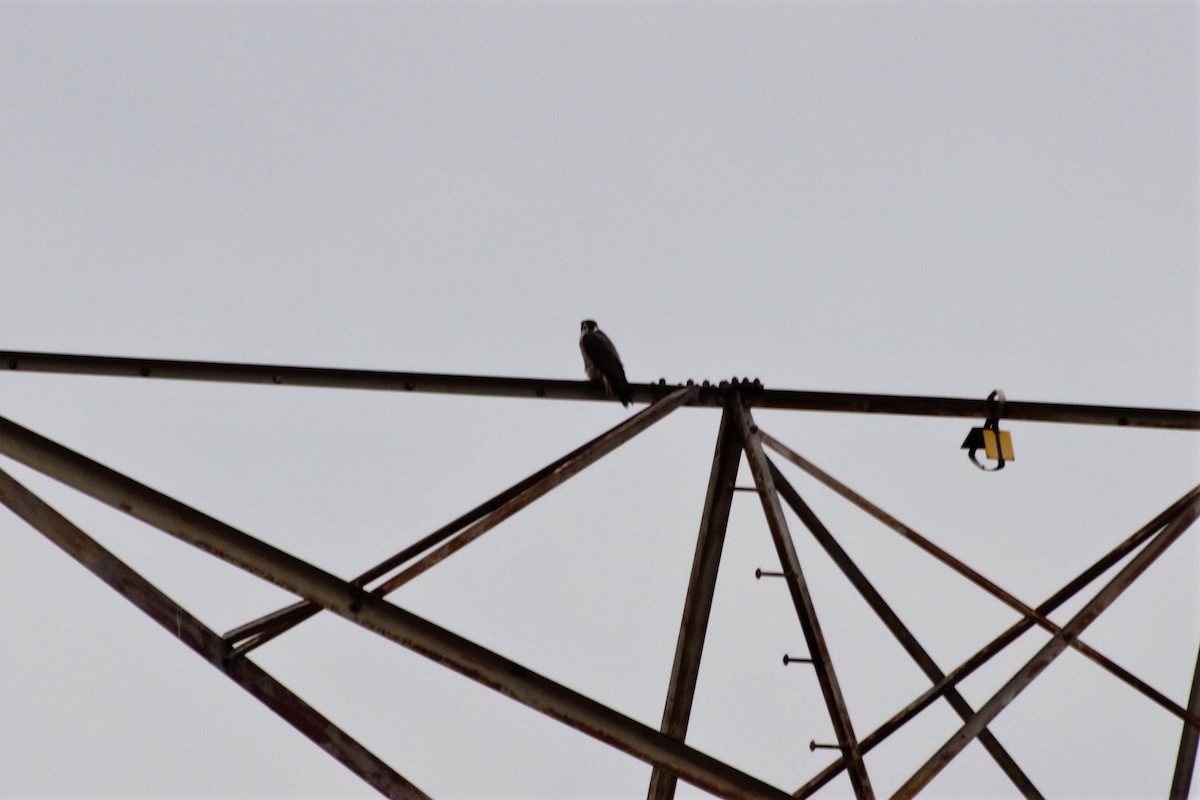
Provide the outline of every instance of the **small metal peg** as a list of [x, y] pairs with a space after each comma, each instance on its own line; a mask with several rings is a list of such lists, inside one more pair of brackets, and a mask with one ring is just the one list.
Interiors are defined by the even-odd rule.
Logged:
[[779, 572], [765, 571], [760, 568], [756, 568], [755, 575], [756, 579], [760, 579], [763, 577], [794, 577], [794, 574], [785, 572]]
[[802, 657], [792, 657], [785, 654], [782, 659], [784, 666], [786, 666], [792, 663], [801, 663], [812, 664], [813, 662], [812, 658]]
[[809, 744], [810, 751], [814, 751], [818, 749], [823, 749], [842, 750], [839, 744], [818, 743], [813, 740]]

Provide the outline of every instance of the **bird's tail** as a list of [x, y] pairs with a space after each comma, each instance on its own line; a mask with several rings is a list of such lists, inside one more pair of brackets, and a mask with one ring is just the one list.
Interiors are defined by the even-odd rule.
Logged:
[[632, 391], [627, 381], [620, 381], [613, 387], [613, 393], [624, 407], [628, 407], [633, 401]]

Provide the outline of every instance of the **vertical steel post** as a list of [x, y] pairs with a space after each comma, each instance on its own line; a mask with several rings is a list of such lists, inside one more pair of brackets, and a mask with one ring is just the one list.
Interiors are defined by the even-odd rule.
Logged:
[[186, 645], [383, 795], [396, 800], [429, 800], [427, 795], [255, 664], [247, 659], [232, 659], [232, 649], [213, 631], [159, 590], [152, 584], [5, 472], [0, 471], [0, 501], [65, 552]]
[[[935, 686], [947, 677], [930, 656], [810, 508], [774, 464], [770, 463], [772, 477], [780, 494], [908, 654]], [[985, 729], [979, 734], [980, 742], [1025, 798], [1042, 798], [1041, 794], [1002, 745], [989, 730]], [[948, 687], [944, 695], [948, 703], [964, 721], [969, 720], [976, 712], [954, 687]]]
[[1125, 590], [1159, 556], [1187, 529], [1200, 513], [1200, 500], [1193, 500], [1108, 583], [1021, 669], [895, 793], [892, 800], [906, 800], [914, 796], [925, 786], [1057, 657], [1069, 646], [1069, 641], [1075, 638]]
[[[689, 582], [677, 642], [677, 646], [660, 728], [662, 733], [678, 741], [684, 741], [689, 721], [732, 501], [733, 490], [741, 455], [740, 442], [730, 412], [727, 408], [721, 419]], [[674, 796], [677, 780], [674, 774], [655, 768], [652, 773], [647, 795], [650, 800], [669, 800]]]
[[833, 665], [785, 518], [756, 426], [748, 410], [738, 402], [732, 406], [750, 470], [754, 478], [767, 521], [806, 641], [840, 748], [846, 759], [849, 776], [856, 798], [866, 800], [873, 797], [873, 791]]
[[[1197, 749], [1200, 742], [1200, 727], [1185, 720], [1183, 728], [1170, 794], [1170, 800], [1185, 800], [1189, 795], [1197, 754]], [[1199, 652], [1189, 696], [1188, 711], [1193, 714], [1200, 715], [1200, 654]]]

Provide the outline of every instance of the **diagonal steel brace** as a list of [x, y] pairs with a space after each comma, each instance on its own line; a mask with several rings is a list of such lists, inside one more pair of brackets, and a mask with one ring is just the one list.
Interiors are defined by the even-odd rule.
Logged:
[[290, 724], [384, 796], [398, 800], [430, 800], [427, 795], [254, 663], [246, 659], [234, 659], [232, 650], [222, 638], [7, 473], [0, 471], [0, 501], [61, 549], [158, 623], [162, 627]]
[[893, 794], [893, 800], [906, 800], [917, 794], [1044, 670], [1068, 647], [1070, 640], [1074, 639], [1105, 610], [1200, 516], [1200, 500], [1193, 500], [1136, 555], [1048, 642], [924, 764]]
[[847, 760], [850, 782], [858, 800], [873, 798], [873, 791], [833, 665], [783, 512], [759, 435], [748, 409], [735, 403], [733, 409], [748, 465], [754, 478], [767, 521], [794, 604], [840, 748]]
[[358, 587], [20, 426], [0, 416], [0, 453], [210, 554], [323, 607], [356, 624], [497, 691], [537, 711], [721, 797], [787, 800], [787, 793], [681, 743], [598, 702], [414, 614], [374, 596]]
[[[374, 596], [383, 597], [482, 535], [535, 500], [575, 475], [689, 401], [698, 391], [697, 387], [687, 387], [675, 391], [633, 416], [557, 460], [355, 578], [352, 583], [363, 586], [434, 547], [441, 546], [416, 564], [370, 591]], [[225, 633], [226, 640], [238, 646], [238, 653], [244, 653], [267, 642], [318, 613], [321, 606], [304, 601], [265, 615]]]
[[[908, 654], [935, 686], [947, 677], [933, 659], [878, 592], [807, 504], [774, 464], [770, 463], [772, 477], [780, 494]], [[980, 742], [1025, 798], [1042, 798], [1041, 794], [1007, 751], [990, 731], [985, 730], [980, 733]], [[944, 694], [945, 699], [964, 721], [972, 717], [975, 711], [954, 687], [949, 687]]]
[[[880, 508], [764, 432], [762, 436], [764, 443], [821, 482], [966, 579], [1031, 621], [1053, 634], [1061, 631], [1061, 627], [931, 541]], [[1125, 683], [1165, 709], [1185, 720], [1188, 716], [1188, 712], [1161, 692], [1083, 641], [1070, 638], [1069, 645]]]

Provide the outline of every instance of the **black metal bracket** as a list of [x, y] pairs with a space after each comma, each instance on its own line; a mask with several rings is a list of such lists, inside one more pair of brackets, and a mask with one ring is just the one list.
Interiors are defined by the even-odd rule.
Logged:
[[[969, 458], [976, 467], [984, 471], [997, 471], [1004, 468], [1007, 461], [1014, 460], [1010, 434], [1006, 431], [1000, 431], [999, 422], [1004, 410], [1005, 398], [1003, 391], [996, 389], [989, 394], [987, 401], [989, 405], [988, 418], [982, 427], [972, 428], [960, 448], [967, 449]], [[983, 448], [988, 458], [995, 460], [995, 466], [990, 468], [980, 461], [975, 454]]]

